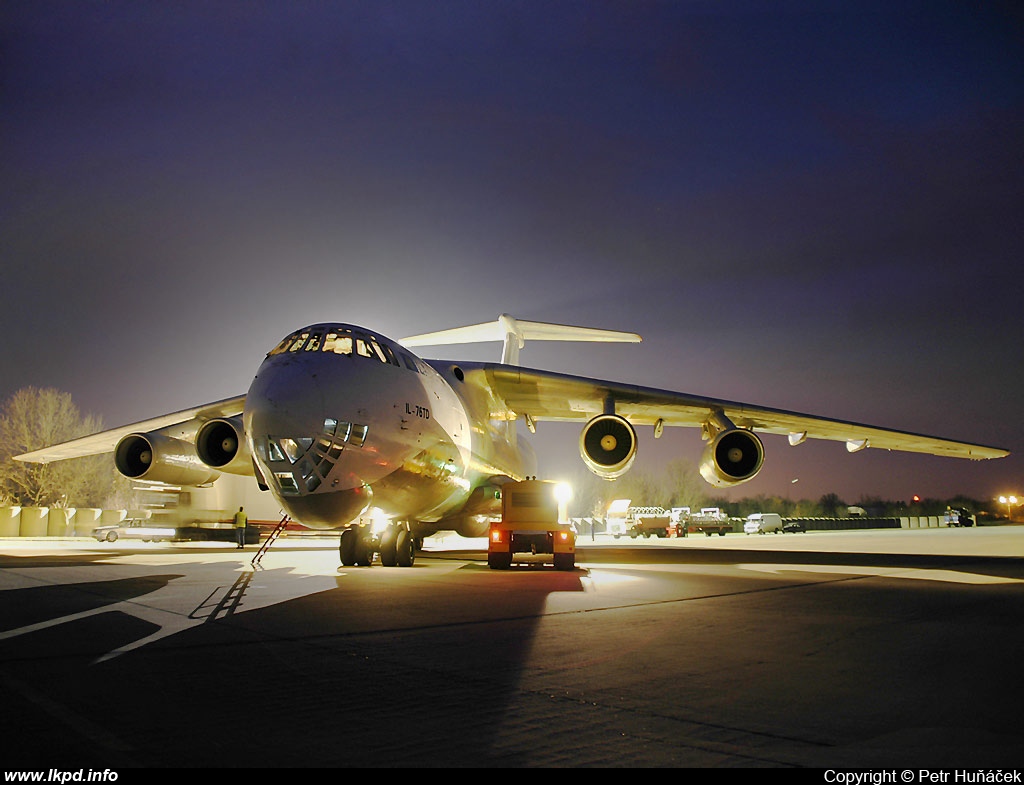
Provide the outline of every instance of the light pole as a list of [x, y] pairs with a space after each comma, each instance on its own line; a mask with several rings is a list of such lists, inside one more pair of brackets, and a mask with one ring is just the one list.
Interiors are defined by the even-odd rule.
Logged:
[[1007, 505], [1007, 514], [1008, 520], [1012, 521], [1012, 506], [1018, 504], [1018, 499], [1015, 495], [1008, 496], [999, 496], [999, 503]]

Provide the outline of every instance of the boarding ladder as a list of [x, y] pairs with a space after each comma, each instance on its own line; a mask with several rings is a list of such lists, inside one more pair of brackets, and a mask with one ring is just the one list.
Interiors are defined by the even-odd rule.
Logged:
[[270, 547], [281, 535], [290, 521], [290, 517], [285, 514], [261, 546], [251, 562], [253, 568], [258, 567], [263, 556]]

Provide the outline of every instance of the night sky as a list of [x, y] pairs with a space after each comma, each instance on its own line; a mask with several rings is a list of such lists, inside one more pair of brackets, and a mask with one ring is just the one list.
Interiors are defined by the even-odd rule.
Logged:
[[[642, 345], [527, 344], [522, 364], [776, 407], [1009, 448], [1011, 458], [981, 463], [869, 451], [849, 456], [841, 443], [789, 445], [767, 436], [765, 469], [732, 496], [780, 493], [811, 500], [833, 491], [845, 499], [974, 496], [1024, 491], [1021, 312], [1024, 185], [1024, 15], [1011, 2], [480, 2], [97, 2], [6, 0], [0, 7], [0, 259], [3, 277], [0, 397], [27, 385], [57, 387], [110, 427], [245, 392], [266, 351], [297, 327], [320, 320], [359, 323], [393, 338], [495, 319], [498, 314], [639, 332]], [[578, 425], [541, 425], [534, 441], [544, 476], [578, 471]], [[696, 458], [702, 446], [697, 430], [674, 430], [658, 442], [643, 428], [637, 469], [655, 471], [670, 457]], [[500, 345], [421, 350], [425, 356], [497, 360]]]

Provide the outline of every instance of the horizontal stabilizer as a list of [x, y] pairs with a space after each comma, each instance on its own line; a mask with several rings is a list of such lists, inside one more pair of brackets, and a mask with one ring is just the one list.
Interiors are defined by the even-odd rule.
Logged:
[[635, 333], [514, 319], [516, 318], [503, 313], [496, 321], [428, 333], [401, 339], [400, 343], [408, 347], [445, 345], [494, 341], [502, 341], [504, 345], [502, 362], [506, 364], [518, 364], [518, 353], [527, 340], [560, 341], [615, 342], [639, 343], [643, 339]]

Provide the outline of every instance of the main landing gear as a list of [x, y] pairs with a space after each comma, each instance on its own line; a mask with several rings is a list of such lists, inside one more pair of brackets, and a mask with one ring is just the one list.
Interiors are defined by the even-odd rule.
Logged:
[[415, 561], [415, 553], [419, 544], [413, 535], [408, 524], [404, 522], [390, 523], [382, 532], [374, 532], [371, 526], [362, 524], [353, 525], [342, 532], [339, 544], [339, 555], [343, 566], [370, 566], [378, 554], [382, 566], [412, 567]]

